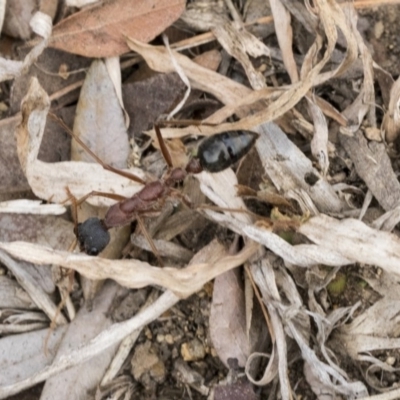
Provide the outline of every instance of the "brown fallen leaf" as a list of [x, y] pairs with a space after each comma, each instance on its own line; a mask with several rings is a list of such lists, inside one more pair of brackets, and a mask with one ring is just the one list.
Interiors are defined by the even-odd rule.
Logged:
[[254, 391], [250, 382], [246, 381], [240, 381], [235, 383], [234, 383], [223, 386], [218, 386], [215, 388], [214, 397], [215, 400], [245, 400], [243, 399], [250, 400], [256, 400], [261, 397]]
[[244, 290], [239, 270], [235, 269], [227, 272], [216, 277], [210, 316], [210, 334], [213, 345], [219, 357], [224, 364], [228, 367], [228, 358], [234, 358], [237, 360], [240, 367], [244, 367], [250, 352], [250, 348], [246, 330], [245, 302], [244, 297]]
[[126, 36], [144, 42], [148, 42], [158, 35], [179, 18], [185, 7], [185, 0], [112, 0], [83, 10], [63, 20], [55, 26], [50, 41], [50, 46], [64, 51], [89, 57], [112, 57], [128, 52], [129, 48], [126, 43]]

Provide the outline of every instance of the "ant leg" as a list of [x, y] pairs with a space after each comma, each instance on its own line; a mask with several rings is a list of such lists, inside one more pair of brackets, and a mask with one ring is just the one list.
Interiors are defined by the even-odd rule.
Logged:
[[140, 229], [148, 242], [151, 248], [159, 263], [160, 267], [164, 267], [163, 260], [162, 262], [161, 257], [156, 247], [152, 238], [148, 232], [143, 221], [139, 215], [135, 215], [138, 222]]
[[157, 139], [159, 143], [162, 154], [169, 168], [173, 168], [173, 165], [171, 156], [163, 138], [159, 127], [158, 125], [154, 125], [154, 128], [156, 133]]
[[110, 165], [106, 163], [98, 157], [95, 153], [91, 151], [81, 139], [74, 134], [70, 128], [66, 125], [64, 121], [53, 113], [49, 113], [48, 115], [61, 125], [64, 129], [86, 152], [106, 170], [113, 172], [121, 176], [123, 176], [129, 179], [142, 184], [145, 185], [146, 181], [135, 175], [126, 171], [121, 170]]
[[[74, 232], [77, 232], [78, 211], [78, 206], [79, 206], [78, 202], [76, 198], [71, 192], [67, 186], [66, 190], [68, 197], [68, 199], [63, 202], [71, 201], [72, 216], [74, 223]], [[76, 246], [76, 242], [75, 244], [74, 248]]]
[[190, 209], [194, 209], [195, 208], [189, 197], [178, 190], [174, 189], [170, 189], [171, 191], [171, 197], [174, 197], [180, 200], [182, 203], [183, 204]]
[[181, 119], [179, 120], [165, 120], [160, 123], [164, 126], [181, 126], [185, 127], [190, 125], [197, 126], [209, 126], [213, 127], [219, 125], [215, 123], [209, 123], [202, 120], [188, 119]]
[[243, 213], [248, 214], [257, 218], [259, 218], [259, 216], [253, 213], [246, 209], [232, 208], [221, 207], [209, 204], [202, 204], [194, 205], [188, 197], [180, 192], [176, 190], [172, 189], [171, 192], [171, 196], [174, 197], [178, 198], [182, 203], [190, 209], [194, 210], [205, 209], [209, 209], [215, 211], [226, 212], [239, 213]]
[[112, 199], [113, 200], [119, 201], [126, 200], [126, 197], [119, 195], [111, 193], [95, 191], [92, 191], [84, 196], [78, 199], [76, 199], [74, 195], [70, 192], [69, 188], [67, 187], [66, 189], [68, 197], [64, 202], [71, 201], [72, 205], [73, 203], [75, 207], [77, 207], [90, 197], [94, 196], [98, 196]]

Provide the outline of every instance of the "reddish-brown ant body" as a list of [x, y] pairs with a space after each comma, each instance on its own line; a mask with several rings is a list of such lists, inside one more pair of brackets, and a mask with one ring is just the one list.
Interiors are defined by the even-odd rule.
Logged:
[[[259, 134], [249, 131], [231, 131], [218, 134], [203, 140], [199, 146], [196, 157], [191, 159], [185, 168], [172, 168], [172, 161], [158, 127], [155, 127], [156, 133], [162, 152], [170, 170], [162, 179], [145, 184], [141, 190], [130, 198], [120, 201], [109, 208], [104, 219], [90, 218], [77, 226], [76, 233], [81, 250], [90, 255], [97, 255], [106, 247], [110, 239], [108, 229], [121, 226], [131, 222], [141, 214], [153, 212], [159, 209], [159, 204], [174, 192], [174, 187], [185, 179], [188, 174], [197, 174], [204, 170], [213, 173], [222, 171], [231, 166], [250, 151]], [[138, 182], [144, 183], [141, 179], [137, 178]]]

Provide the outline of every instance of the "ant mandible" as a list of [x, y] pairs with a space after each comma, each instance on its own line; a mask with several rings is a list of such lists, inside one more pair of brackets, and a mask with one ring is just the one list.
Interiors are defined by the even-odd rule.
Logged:
[[[231, 166], [248, 153], [253, 146], [259, 135], [251, 131], [228, 131], [204, 139], [199, 145], [196, 156], [191, 159], [185, 168], [173, 168], [172, 160], [161, 134], [159, 127], [155, 126], [156, 135], [163, 155], [169, 170], [161, 179], [147, 183], [137, 176], [130, 176], [131, 179], [144, 184], [143, 188], [130, 198], [124, 199], [111, 206], [103, 219], [92, 217], [77, 225], [75, 231], [81, 251], [89, 255], [97, 255], [108, 245], [110, 238], [109, 229], [125, 225], [133, 221], [141, 214], [145, 214], [156, 210], [160, 201], [164, 200], [172, 193], [175, 186], [183, 181], [188, 174], [195, 174], [205, 171], [214, 173], [223, 171]], [[119, 171], [113, 169], [115, 173]]]

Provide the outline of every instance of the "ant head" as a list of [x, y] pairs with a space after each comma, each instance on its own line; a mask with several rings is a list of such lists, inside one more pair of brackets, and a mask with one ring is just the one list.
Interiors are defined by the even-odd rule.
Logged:
[[76, 231], [76, 235], [79, 243], [80, 249], [89, 255], [96, 255], [100, 253], [108, 244], [110, 240], [110, 235], [103, 221], [98, 218], [93, 217], [88, 219], [82, 223], [78, 224]]

